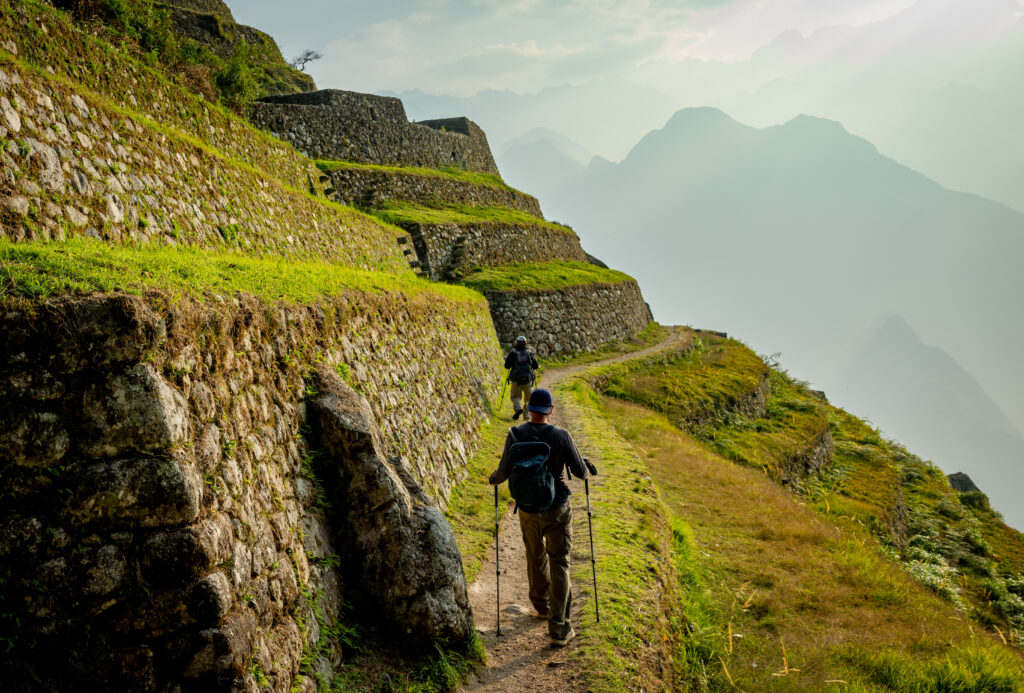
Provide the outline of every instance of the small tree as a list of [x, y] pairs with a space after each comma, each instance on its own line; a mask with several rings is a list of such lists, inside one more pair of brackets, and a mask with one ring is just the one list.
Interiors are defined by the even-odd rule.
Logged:
[[310, 49], [306, 49], [298, 56], [288, 63], [297, 70], [304, 71], [307, 64], [320, 59], [324, 56], [320, 52]]

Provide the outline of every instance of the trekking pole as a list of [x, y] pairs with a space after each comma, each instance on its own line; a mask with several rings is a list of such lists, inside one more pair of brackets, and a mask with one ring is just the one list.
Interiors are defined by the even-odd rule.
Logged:
[[499, 516], [498, 493], [498, 487], [494, 485], [495, 511], [495, 538], [496, 552], [495, 556], [496, 568], [496, 604], [497, 626], [497, 636], [501, 637], [500, 618], [500, 558], [499, 535]]
[[598, 592], [596, 576], [596, 563], [594, 551], [594, 546], [592, 526], [592, 513], [589, 492], [589, 479], [584, 479], [587, 503], [588, 526], [591, 549], [591, 556], [593, 579], [596, 622], [600, 623]]
[[506, 376], [503, 384], [503, 388], [500, 396], [498, 406], [500, 411], [501, 404], [504, 400], [507, 387], [510, 381], [511, 369], [510, 369]]

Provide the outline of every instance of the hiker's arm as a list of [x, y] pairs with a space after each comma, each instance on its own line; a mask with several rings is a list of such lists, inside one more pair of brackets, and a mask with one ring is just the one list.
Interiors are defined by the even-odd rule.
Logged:
[[509, 353], [506, 357], [504, 364], [504, 368], [507, 370], [511, 369], [514, 364], [514, 351]]
[[509, 477], [509, 450], [512, 443], [511, 434], [507, 434], [504, 448], [498, 468], [490, 476], [489, 483], [496, 486], [504, 482]]
[[565, 455], [564, 461], [571, 475], [579, 479], [587, 479], [590, 475], [589, 470], [574, 442], [570, 434], [567, 430], [563, 439]]
[[532, 352], [531, 353], [531, 367], [533, 370], [537, 370], [539, 368], [539, 364], [535, 356], [534, 356]]

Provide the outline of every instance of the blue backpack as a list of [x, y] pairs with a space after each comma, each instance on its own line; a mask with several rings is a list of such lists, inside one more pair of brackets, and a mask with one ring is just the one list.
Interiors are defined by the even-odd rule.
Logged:
[[[516, 503], [516, 510], [520, 507], [526, 512], [539, 513], [546, 511], [553, 505], [556, 497], [555, 478], [548, 464], [551, 453], [551, 446], [544, 440], [517, 441], [516, 428], [509, 428], [513, 443], [509, 448], [510, 472], [508, 481], [511, 494]], [[545, 438], [555, 427], [549, 424], [540, 434]]]

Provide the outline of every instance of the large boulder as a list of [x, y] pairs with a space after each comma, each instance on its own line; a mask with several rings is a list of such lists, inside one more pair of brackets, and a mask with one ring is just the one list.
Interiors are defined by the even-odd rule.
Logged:
[[375, 601], [373, 611], [379, 614], [386, 628], [402, 634], [408, 643], [436, 640], [460, 643], [472, 634], [473, 622], [460, 555], [455, 537], [442, 513], [410, 475], [401, 459], [384, 456], [381, 434], [366, 400], [327, 367], [318, 371], [313, 382], [318, 394], [311, 401], [310, 412], [331, 472], [327, 481], [333, 492], [338, 546], [346, 546], [355, 554], [360, 588]]

